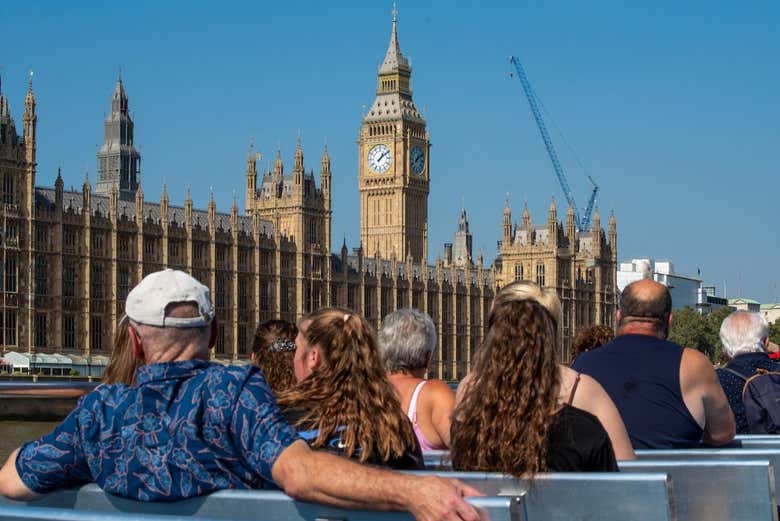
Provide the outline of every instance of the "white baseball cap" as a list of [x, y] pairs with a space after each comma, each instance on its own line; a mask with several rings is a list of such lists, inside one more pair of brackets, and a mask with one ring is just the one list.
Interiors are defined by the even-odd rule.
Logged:
[[[149, 274], [137, 285], [128, 294], [125, 305], [125, 313], [133, 321], [140, 324], [161, 327], [189, 328], [206, 326], [211, 323], [215, 315], [215, 310], [210, 300], [209, 289], [187, 273], [177, 270], [167, 269]], [[192, 303], [198, 306], [200, 316], [189, 318], [166, 317], [166, 308], [172, 303]]]

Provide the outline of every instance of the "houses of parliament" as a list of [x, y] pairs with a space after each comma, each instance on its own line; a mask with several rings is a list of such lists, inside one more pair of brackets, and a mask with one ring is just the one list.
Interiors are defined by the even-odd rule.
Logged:
[[597, 212], [591, 231], [577, 231], [571, 207], [563, 224], [553, 201], [544, 224], [534, 225], [526, 207], [519, 223], [513, 222], [508, 200], [501, 217], [502, 231], [497, 260], [487, 267], [480, 252], [475, 258], [466, 210], [461, 208], [453, 243], [444, 244], [445, 257], [428, 264], [428, 198], [431, 177], [430, 136], [426, 121], [412, 101], [411, 65], [400, 49], [394, 12], [389, 47], [379, 67], [375, 102], [363, 117], [358, 139], [360, 216], [360, 244], [331, 253], [331, 181], [333, 174], [327, 146], [320, 157], [318, 177], [306, 164], [299, 138], [290, 171], [278, 152], [272, 170], [259, 172], [255, 152], [250, 149], [245, 168], [245, 212], [240, 214], [235, 198], [229, 212], [218, 211], [212, 195], [207, 209], [195, 209], [188, 191], [182, 206], [170, 202], [164, 186], [160, 200], [146, 200], [140, 181], [141, 156], [134, 144], [134, 127], [127, 93], [120, 75], [110, 101], [110, 112], [104, 123], [104, 142], [97, 152], [97, 178], [93, 188], [88, 175], [80, 191], [67, 190], [60, 171], [52, 188], [36, 185], [36, 100], [31, 77], [24, 103], [21, 135], [17, 131], [7, 97], [0, 92], [0, 242], [0, 340], [2, 352], [55, 353], [85, 357], [110, 354], [113, 337], [129, 290], [147, 274], [168, 267], [187, 271], [210, 288], [220, 322], [213, 358], [229, 361], [247, 359], [257, 325], [273, 317], [293, 321], [322, 306], [342, 306], [356, 310], [378, 328], [382, 317], [398, 308], [413, 307], [427, 312], [435, 322], [439, 339], [430, 372], [443, 379], [459, 379], [468, 371], [472, 354], [482, 340], [493, 295], [503, 284], [523, 278], [557, 289], [563, 306], [560, 358], [568, 360], [571, 336], [583, 325], [612, 323], [616, 302], [616, 231], [614, 217], [610, 217], [608, 234], [603, 232]]

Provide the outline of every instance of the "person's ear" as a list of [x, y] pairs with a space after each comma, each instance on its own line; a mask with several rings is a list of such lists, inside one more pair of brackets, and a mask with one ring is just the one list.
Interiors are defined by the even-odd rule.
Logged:
[[215, 316], [211, 323], [211, 328], [209, 341], [208, 348], [210, 349], [216, 345], [218, 330], [218, 319], [216, 315]]
[[136, 331], [134, 327], [128, 327], [128, 332], [130, 340], [132, 347], [133, 354], [136, 359], [140, 361], [144, 361], [145, 355], [143, 348], [143, 344], [140, 337]]
[[673, 315], [670, 311], [667, 322], [667, 332], [670, 332], [673, 320]]
[[615, 321], [616, 324], [620, 324], [621, 318], [622, 318], [622, 314], [620, 310], [618, 310], [620, 309], [616, 310]]
[[309, 369], [313, 370], [319, 367], [322, 361], [322, 358], [320, 350], [318, 346], [314, 345], [309, 350], [307, 354], [307, 358], [308, 364]]

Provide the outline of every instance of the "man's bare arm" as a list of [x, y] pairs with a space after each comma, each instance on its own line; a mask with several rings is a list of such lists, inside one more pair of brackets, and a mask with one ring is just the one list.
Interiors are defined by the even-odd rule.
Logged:
[[318, 451], [313, 451], [301, 440], [286, 449], [277, 460], [272, 469], [273, 478], [289, 495], [297, 499], [323, 503], [342, 508], [384, 510], [409, 510], [419, 521], [450, 520], [476, 521], [479, 517], [474, 508], [463, 500], [463, 496], [481, 495], [479, 492], [456, 481], [435, 477], [422, 477], [395, 473], [357, 464], [345, 458]]
[[715, 371], [709, 359], [699, 351], [692, 349], [686, 349], [683, 356], [684, 366], [681, 376], [686, 380], [686, 387], [700, 396], [704, 411], [703, 442], [708, 445], [718, 446], [726, 444], [732, 441], [736, 433], [736, 426], [733, 414]]
[[17, 500], [32, 500], [40, 496], [28, 488], [21, 479], [16, 469], [16, 460], [19, 449], [15, 449], [11, 454], [4, 465], [0, 470], [0, 495], [4, 496], [10, 499]]

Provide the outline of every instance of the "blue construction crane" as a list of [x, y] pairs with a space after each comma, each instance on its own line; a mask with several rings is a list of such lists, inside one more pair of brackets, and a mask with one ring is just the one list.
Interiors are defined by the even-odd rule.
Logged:
[[581, 217], [564, 172], [543, 119], [537, 102], [537, 98], [530, 84], [523, 67], [518, 58], [511, 56], [509, 60], [515, 70], [520, 81], [544, 143], [558, 180], [568, 202], [574, 210], [576, 224], [579, 231], [589, 231], [591, 218], [599, 188], [589, 175], [588, 178], [593, 187], [589, 202], [585, 212]]

